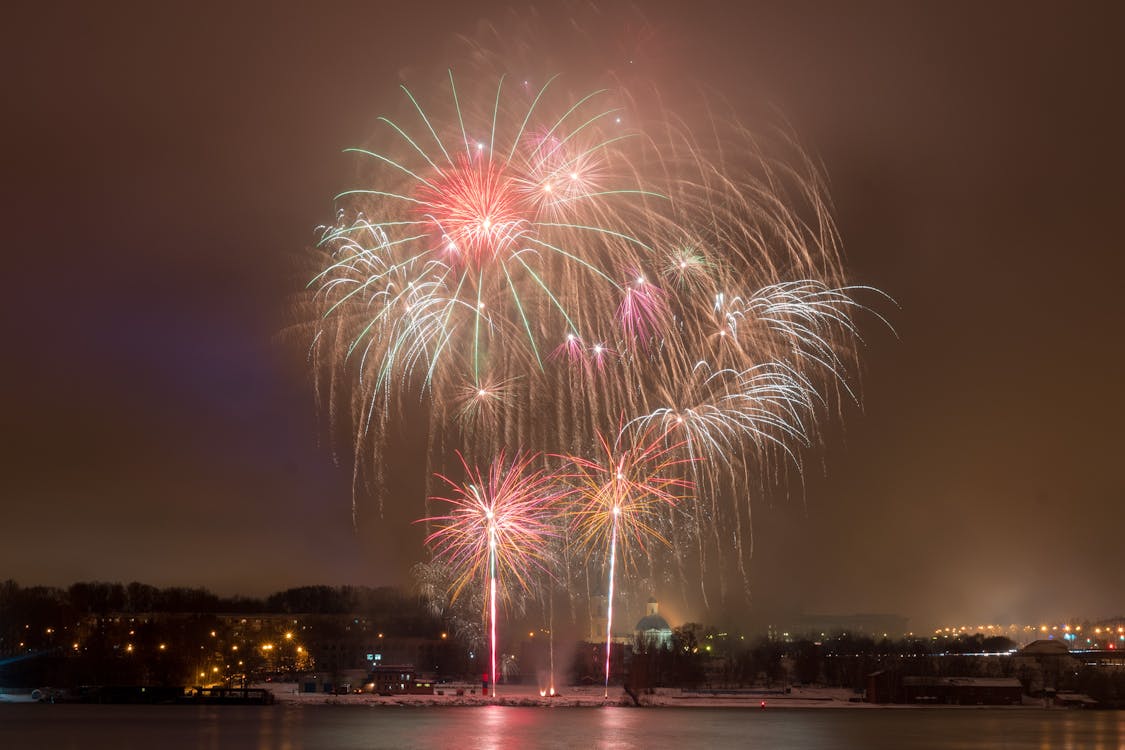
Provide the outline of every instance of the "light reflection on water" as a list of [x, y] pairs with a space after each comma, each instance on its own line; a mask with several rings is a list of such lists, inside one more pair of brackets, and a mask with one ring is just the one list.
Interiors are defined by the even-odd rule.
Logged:
[[566, 708], [473, 707], [469, 708], [415, 708], [334, 706], [205, 707], [40, 705], [0, 705], [0, 748], [47, 748], [92, 750], [145, 747], [167, 750], [377, 750], [383, 748], [514, 750], [521, 748], [571, 748], [681, 750], [686, 747], [808, 748], [830, 750], [942, 750], [953, 747], [968, 750], [1112, 750], [1125, 745], [1125, 712], [1054, 711], [991, 709], [840, 709]]

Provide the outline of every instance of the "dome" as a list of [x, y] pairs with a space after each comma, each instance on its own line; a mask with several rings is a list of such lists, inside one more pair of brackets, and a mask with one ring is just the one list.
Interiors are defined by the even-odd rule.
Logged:
[[641, 618], [635, 626], [635, 630], [641, 633], [654, 630], [659, 631], [671, 631], [669, 624], [663, 617], [658, 614], [650, 614]]
[[1062, 656], [1070, 654], [1069, 648], [1062, 641], [1056, 640], [1037, 640], [1027, 645], [1019, 651], [1019, 655], [1032, 656]]
[[661, 649], [670, 648], [672, 640], [672, 630], [667, 621], [658, 612], [659, 605], [655, 598], [650, 598], [646, 606], [646, 615], [637, 622], [634, 631], [639, 643], [639, 647], [644, 651], [651, 647]]

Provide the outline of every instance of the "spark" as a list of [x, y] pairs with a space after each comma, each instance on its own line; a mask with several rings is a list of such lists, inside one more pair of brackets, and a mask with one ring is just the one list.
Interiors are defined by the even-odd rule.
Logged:
[[555, 478], [544, 470], [533, 468], [539, 460], [538, 454], [516, 454], [508, 461], [502, 453], [494, 459], [485, 473], [470, 466], [458, 453], [466, 480], [460, 483], [440, 475], [452, 495], [430, 499], [450, 506], [447, 513], [420, 519], [436, 528], [425, 540], [435, 557], [446, 562], [455, 573], [450, 589], [451, 600], [455, 601], [465, 586], [475, 580], [485, 580], [488, 593], [487, 617], [491, 652], [490, 668], [492, 695], [496, 696], [496, 628], [498, 599], [512, 594], [514, 589], [528, 589], [535, 574], [551, 575], [545, 541], [554, 534], [547, 520], [551, 507], [560, 497]]
[[[401, 115], [381, 118], [369, 148], [348, 150], [369, 167], [358, 186], [339, 193], [337, 216], [319, 232], [317, 270], [309, 283], [310, 357], [328, 419], [346, 424], [353, 442], [353, 517], [365, 481], [380, 499], [388, 495], [383, 466], [404, 421], [418, 419], [426, 435], [426, 461], [444, 472], [457, 446], [466, 453], [461, 463], [484, 464], [516, 444], [546, 454], [577, 454], [624, 423], [622, 445], [654, 435], [695, 485], [694, 519], [681, 540], [721, 554], [720, 536], [733, 539], [740, 566], [748, 557], [741, 541], [751, 533], [748, 485], [771, 490], [816, 447], [824, 424], [856, 400], [862, 317], [885, 321], [870, 301], [887, 301], [876, 289], [847, 283], [824, 177], [788, 132], [754, 133], [715, 103], [671, 113], [645, 89], [570, 91], [555, 77], [533, 87], [497, 75], [478, 60], [439, 89], [404, 93]], [[625, 509], [605, 529], [610, 568], [638, 547]], [[507, 563], [499, 542], [498, 574], [502, 585]]]
[[619, 545], [623, 564], [629, 567], [650, 541], [668, 542], [658, 529], [667, 511], [689, 496], [694, 485], [680, 474], [693, 462], [678, 455], [679, 443], [667, 444], [666, 432], [651, 428], [632, 434], [621, 433], [613, 444], [598, 432], [599, 456], [594, 458], [570, 455], [564, 458], [572, 472], [561, 477], [572, 486], [574, 508], [570, 511], [577, 546], [591, 552], [606, 550], [608, 571], [607, 615], [605, 649], [605, 695], [607, 699], [610, 679], [613, 608]]

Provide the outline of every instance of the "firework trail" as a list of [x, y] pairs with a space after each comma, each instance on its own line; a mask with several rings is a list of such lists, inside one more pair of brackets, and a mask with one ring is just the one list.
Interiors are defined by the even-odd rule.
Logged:
[[473, 468], [461, 457], [465, 480], [462, 484], [440, 476], [452, 492], [452, 496], [431, 498], [449, 505], [447, 513], [422, 519], [436, 528], [425, 540], [435, 557], [445, 562], [454, 575], [449, 590], [451, 601], [455, 601], [466, 585], [473, 581], [484, 581], [487, 592], [487, 620], [489, 625], [490, 671], [493, 698], [496, 694], [496, 627], [498, 598], [511, 596], [516, 589], [529, 589], [537, 573], [550, 575], [545, 551], [553, 532], [549, 524], [553, 505], [560, 497], [556, 477], [534, 466], [540, 460], [536, 454], [517, 454], [509, 461], [502, 452], [491, 464], [485, 474]]
[[322, 262], [309, 287], [316, 329], [311, 350], [318, 387], [331, 415], [352, 431], [356, 495], [364, 479], [379, 493], [384, 454], [403, 423], [421, 421], [427, 430], [427, 476], [446, 471], [450, 445], [479, 465], [517, 444], [545, 454], [590, 455], [626, 414], [628, 440], [658, 433], [670, 455], [685, 460], [699, 499], [688, 533], [697, 547], [701, 572], [731, 548], [745, 581], [753, 494], [781, 482], [820, 438], [820, 424], [854, 399], [860, 340], [856, 318], [880, 292], [846, 282], [826, 191], [819, 171], [784, 129], [755, 134], [707, 101], [678, 110], [702, 112], [699, 123], [675, 118], [673, 107], [650, 90], [613, 86], [572, 94], [558, 77], [536, 80], [490, 73], [479, 63], [418, 91], [402, 87], [403, 115], [379, 118], [379, 131], [367, 147], [350, 149], [367, 169], [362, 185], [339, 194], [337, 221], [323, 229], [317, 246]]
[[619, 546], [622, 565], [627, 568], [634, 564], [636, 556], [645, 552], [647, 544], [653, 541], [669, 544], [659, 529], [670, 510], [680, 501], [689, 497], [693, 485], [681, 475], [691, 460], [680, 457], [679, 444], [667, 442], [667, 431], [649, 429], [633, 434], [620, 434], [613, 444], [598, 432], [599, 456], [593, 459], [579, 456], [564, 457], [572, 472], [561, 476], [573, 487], [572, 508], [569, 513], [576, 531], [575, 541], [578, 546], [591, 552], [606, 551], [608, 571], [607, 616], [605, 639], [605, 697], [608, 698], [613, 615], [613, 604]]

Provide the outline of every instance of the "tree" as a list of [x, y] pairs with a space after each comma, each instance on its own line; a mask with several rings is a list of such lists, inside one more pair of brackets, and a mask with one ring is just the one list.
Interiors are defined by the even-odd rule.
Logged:
[[794, 644], [794, 651], [793, 658], [796, 678], [798, 682], [807, 684], [819, 681], [823, 659], [819, 645], [808, 640], [802, 640]]

